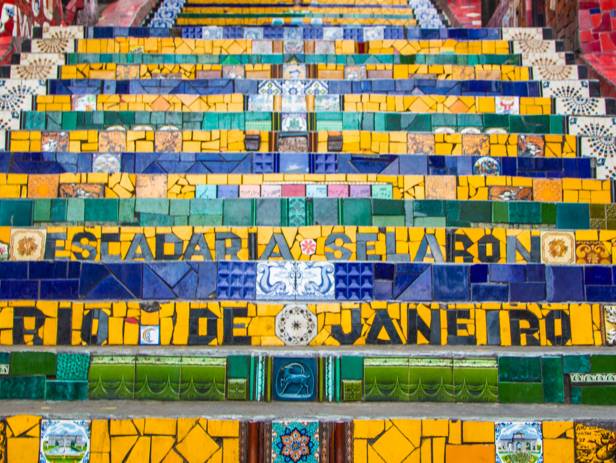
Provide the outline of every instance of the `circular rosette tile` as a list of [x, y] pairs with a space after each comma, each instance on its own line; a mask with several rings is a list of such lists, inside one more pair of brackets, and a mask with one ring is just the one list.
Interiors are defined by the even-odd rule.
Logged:
[[276, 336], [280, 339], [287, 345], [296, 345], [294, 346], [307, 345], [317, 335], [317, 320], [316, 315], [309, 311], [305, 305], [300, 305], [294, 304], [285, 306], [281, 312], [276, 317]]

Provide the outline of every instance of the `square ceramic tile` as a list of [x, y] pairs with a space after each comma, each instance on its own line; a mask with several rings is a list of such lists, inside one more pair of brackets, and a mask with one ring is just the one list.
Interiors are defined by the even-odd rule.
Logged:
[[9, 250], [10, 260], [21, 261], [32, 261], [44, 259], [46, 240], [46, 230], [42, 229], [20, 228], [12, 228], [10, 232], [10, 241]]
[[314, 300], [334, 300], [335, 294], [335, 285], [334, 264], [327, 262], [296, 262], [296, 273], [297, 277], [296, 282], [296, 291], [299, 299]]
[[201, 184], [196, 186], [195, 198], [212, 199], [217, 197], [217, 185], [205, 185]]
[[283, 261], [285, 262], [266, 261], [268, 262], [257, 262], [256, 291], [256, 298], [262, 300], [276, 300], [295, 299], [296, 295], [296, 273], [294, 262]]
[[525, 461], [537, 463], [543, 463], [543, 440], [542, 435], [541, 422], [535, 421], [528, 422], [499, 422], [495, 423], [495, 437], [496, 459], [496, 463], [509, 463], [521, 461]]
[[302, 64], [283, 64], [283, 79], [289, 79], [293, 80], [302, 79], [306, 79], [306, 66]]
[[305, 87], [304, 91], [305, 95], [324, 95], [328, 94], [329, 90], [328, 89], [328, 85], [326, 81], [318, 80], [306, 80], [305, 83]]
[[266, 80], [264, 81], [260, 81], [258, 85], [258, 95], [282, 95], [282, 86], [280, 81], [274, 80]]
[[[307, 346], [317, 333], [317, 318], [315, 314], [310, 311], [306, 305], [300, 304], [287, 304], [276, 316], [276, 336], [287, 345], [298, 346]], [[314, 246], [316, 251], [316, 242]]]
[[300, 131], [302, 132], [307, 131], [307, 115], [304, 113], [294, 113], [290, 114], [286, 113], [283, 113], [281, 119], [281, 131], [292, 131], [296, 132]]
[[541, 233], [541, 249], [542, 263], [549, 264], [571, 264], [575, 263], [575, 237], [573, 232], [559, 232], [549, 231]]
[[284, 41], [284, 50], [285, 54], [300, 54], [304, 53], [304, 40], [299, 40], [289, 39]]
[[42, 419], [40, 427], [40, 444], [39, 463], [55, 463], [59, 461], [58, 456], [61, 455], [61, 461], [70, 462], [88, 463], [90, 460], [90, 420], [68, 420]]
[[519, 97], [499, 96], [495, 96], [495, 106], [496, 114], [509, 114], [518, 115], [520, 111], [519, 102]]
[[263, 198], [279, 198], [282, 196], [281, 191], [281, 185], [262, 184], [261, 189], [261, 194]]
[[239, 185], [239, 198], [256, 198], [260, 197], [261, 193], [261, 185]]
[[140, 325], [140, 345], [160, 345], [160, 327], [157, 325]]
[[310, 198], [327, 198], [327, 185], [317, 184], [308, 184], [306, 188], [306, 196]]
[[319, 463], [319, 421], [274, 421], [272, 424], [272, 463]]

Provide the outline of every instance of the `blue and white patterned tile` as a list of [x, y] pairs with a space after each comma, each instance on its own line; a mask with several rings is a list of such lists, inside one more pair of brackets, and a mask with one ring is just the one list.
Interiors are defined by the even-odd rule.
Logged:
[[293, 262], [286, 261], [282, 262], [271, 261], [257, 262], [256, 291], [256, 298], [262, 300], [291, 300], [296, 298], [296, 268]]
[[319, 463], [319, 421], [272, 421], [272, 463]]
[[333, 300], [335, 296], [335, 282], [334, 267], [333, 263], [325, 262], [296, 262], [296, 293], [298, 299], [311, 300]]
[[272, 363], [272, 394], [274, 400], [289, 401], [312, 401], [316, 399], [318, 369], [316, 357], [274, 357]]

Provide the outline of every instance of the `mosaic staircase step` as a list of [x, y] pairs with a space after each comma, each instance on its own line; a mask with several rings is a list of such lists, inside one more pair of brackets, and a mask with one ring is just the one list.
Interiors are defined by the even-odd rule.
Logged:
[[[616, 256], [616, 234], [583, 231], [555, 231], [551, 228], [513, 229], [500, 225], [492, 228], [445, 228], [349, 226], [335, 227], [325, 225], [263, 228], [252, 226], [227, 227], [177, 226], [172, 229], [152, 226], [90, 225], [86, 228], [78, 224], [65, 225], [48, 224], [32, 230], [16, 227], [0, 227], [0, 236], [3, 242], [10, 243], [2, 247], [2, 258], [14, 260], [81, 261], [110, 263], [140, 261], [209, 261], [216, 260], [253, 261], [285, 259], [289, 261], [369, 261], [431, 263], [571, 264], [590, 265], [594, 268], [610, 264]], [[27, 254], [19, 244], [32, 237], [37, 245], [36, 253]], [[606, 269], [590, 270], [605, 274]]]
[[261, 174], [226, 175], [214, 174], [125, 174], [99, 172], [88, 174], [13, 174], [0, 183], [0, 188], [5, 198], [51, 198], [62, 197], [85, 198], [167, 198], [171, 199], [216, 198], [295, 198], [300, 199], [315, 198], [351, 198], [353, 203], [362, 198], [453, 200], [483, 201], [489, 199], [495, 203], [512, 200], [563, 203], [609, 204], [613, 202], [614, 183], [608, 180], [569, 178], [533, 178], [483, 175], [479, 176], [406, 176], [380, 175], [286, 174], [265, 176]]
[[336, 225], [454, 227], [493, 226], [509, 225], [519, 227], [542, 226], [564, 230], [616, 230], [616, 208], [611, 204], [561, 203], [529, 201], [399, 200], [360, 198], [313, 198], [306, 200], [299, 198], [225, 199], [166, 199], [152, 198], [124, 199], [59, 198], [55, 199], [0, 199], [0, 226], [13, 226], [26, 227], [51, 223], [60, 224], [168, 226], [190, 225], [201, 226], [291, 226]]
[[[509, 157], [497, 158], [482, 156], [434, 156], [415, 155], [411, 158], [397, 155], [310, 154], [276, 153], [222, 153], [218, 154], [198, 153], [83, 153], [39, 152], [33, 153], [0, 153], [0, 172], [12, 174], [114, 173], [157, 174], [315, 174], [360, 174], [453, 176], [460, 175], [502, 175], [539, 178], [580, 178], [587, 179], [602, 178], [595, 172], [594, 161], [590, 158], [553, 158]], [[365, 196], [367, 192], [363, 188], [352, 191], [354, 195]], [[281, 187], [271, 190], [271, 196], [282, 196]], [[318, 194], [324, 197], [323, 186]], [[382, 191], [386, 189], [384, 185], [377, 188]]]
[[[147, 28], [36, 27], [9, 64], [0, 68], [0, 394], [5, 418], [0, 420], [0, 461], [51, 463], [54, 452], [74, 455], [81, 463], [236, 461], [244, 463], [388, 462], [457, 463], [466, 461], [551, 463], [609, 461], [615, 439], [612, 407], [616, 405], [616, 199], [616, 99], [602, 97], [599, 85], [548, 28], [452, 29], [428, 0], [345, 0], [256, 3], [250, 0], [163, 0], [147, 18]], [[198, 417], [205, 401], [213, 416], [221, 400], [227, 419]], [[25, 398], [30, 416], [13, 413]], [[152, 413], [183, 418], [138, 418]], [[80, 399], [79, 413], [65, 408]], [[172, 413], [159, 402], [175, 401]]]
[[[437, 358], [377, 357], [367, 355], [341, 356], [335, 353], [324, 353], [311, 357], [268, 356], [263, 354], [218, 356], [188, 355], [118, 355], [15, 351], [0, 358], [0, 363], [9, 373], [0, 379], [0, 399], [84, 400], [200, 400], [289, 401], [294, 399], [294, 389], [277, 380], [275, 375], [293, 365], [300, 365], [310, 376], [310, 387], [301, 391], [304, 400], [318, 402], [379, 402], [383, 401], [412, 402], [565, 403], [592, 405], [613, 405], [616, 401], [616, 387], [610, 366], [616, 359], [613, 355], [502, 356], [475, 356], [463, 359], [442, 356]], [[225, 332], [224, 336], [234, 336], [240, 343], [248, 337]], [[255, 367], [264, 363], [270, 367], [262, 373]], [[135, 332], [125, 335], [135, 338]]]

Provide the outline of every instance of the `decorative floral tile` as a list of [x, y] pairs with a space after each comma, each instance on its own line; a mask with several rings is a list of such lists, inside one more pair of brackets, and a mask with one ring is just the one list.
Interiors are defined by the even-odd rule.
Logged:
[[612, 138], [616, 137], [616, 117], [568, 117], [568, 128], [571, 135], [590, 137], [601, 137]]
[[324, 27], [323, 30], [323, 40], [328, 41], [340, 40], [344, 39], [344, 32], [342, 28], [340, 27]]
[[616, 305], [603, 305], [603, 312], [605, 332], [605, 340], [608, 345], [616, 345]]
[[315, 54], [336, 55], [335, 43], [334, 41], [326, 40], [319, 40], [315, 42]]
[[258, 87], [258, 95], [282, 95], [282, 86], [280, 81], [274, 80], [265, 80], [259, 82]]
[[542, 262], [549, 264], [571, 264], [575, 262], [575, 237], [573, 232], [554, 232], [550, 231], [541, 233], [541, 246]]
[[329, 91], [327, 82], [320, 80], [308, 80], [303, 82], [305, 87], [304, 90], [305, 95], [326, 95]]
[[575, 247], [576, 245], [575, 254], [575, 262], [578, 264], [588, 264], [595, 265], [599, 264], [608, 265], [612, 263], [611, 258], [611, 250], [607, 248], [606, 243], [602, 241], [586, 240], [576, 240]]
[[43, 419], [40, 426], [40, 444], [39, 463], [55, 463], [59, 461], [77, 463], [88, 463], [90, 460], [90, 420], [65, 420]]
[[319, 421], [272, 421], [272, 463], [319, 463]]
[[544, 81], [542, 84], [542, 96], [547, 97], [554, 98], [558, 97], [563, 98], [589, 98], [590, 96], [588, 81]]
[[304, 153], [308, 151], [308, 141], [307, 137], [299, 136], [288, 136], [286, 137], [280, 137], [278, 140], [278, 151], [283, 152], [287, 152]]
[[496, 422], [495, 428], [496, 463], [517, 463], [521, 462], [530, 463], [543, 463], [543, 444], [541, 422], [535, 421], [531, 422]]
[[32, 95], [41, 95], [46, 93], [46, 86], [44, 80], [4, 80], [0, 79], [0, 111], [19, 111], [32, 109]]
[[307, 346], [317, 333], [317, 320], [316, 315], [309, 310], [306, 305], [301, 304], [291, 304], [286, 306], [276, 315], [276, 336], [287, 345], [298, 346]]
[[555, 113], [563, 115], [585, 115], [589, 116], [596, 115], [606, 115], [606, 110], [605, 99], [601, 98], [567, 97], [559, 97], [555, 99]]
[[305, 95], [304, 88], [304, 80], [283, 80], [282, 83], [282, 94], [285, 96], [301, 96]]
[[539, 65], [537, 66], [533, 66], [532, 70], [534, 78], [538, 80], [574, 80], [578, 78], [578, 67], [574, 65]]
[[44, 256], [46, 240], [46, 230], [42, 229], [16, 228], [11, 228], [10, 245], [10, 260], [21, 260], [25, 261], [30, 260], [42, 260]]

